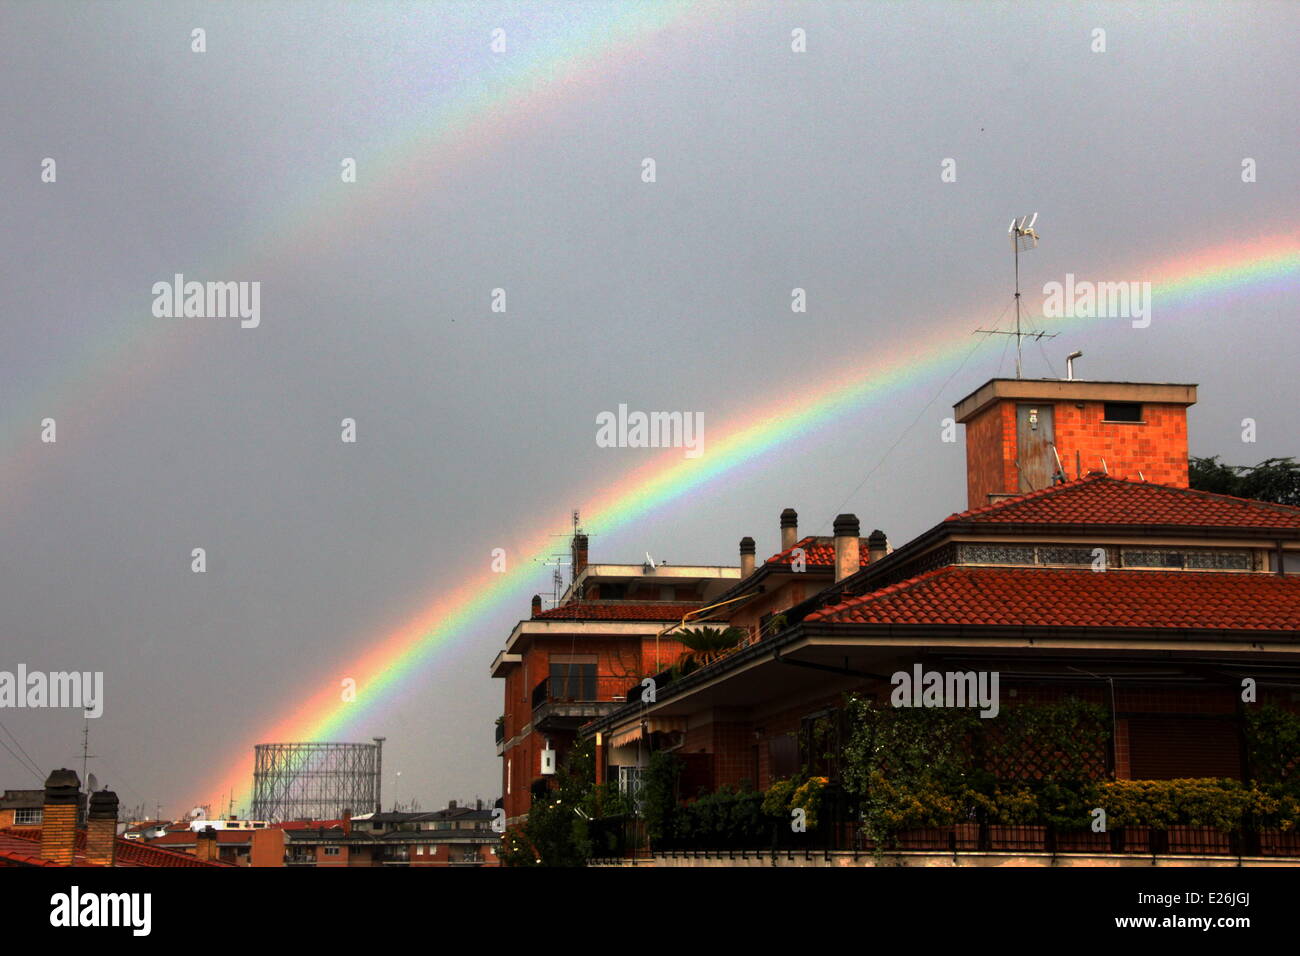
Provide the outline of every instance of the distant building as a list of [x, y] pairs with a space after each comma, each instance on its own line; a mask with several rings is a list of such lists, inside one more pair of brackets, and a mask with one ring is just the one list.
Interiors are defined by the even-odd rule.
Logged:
[[[45, 866], [178, 867], [224, 865], [215, 855], [204, 858], [118, 837], [118, 800], [115, 793], [106, 790], [90, 793], [85, 825], [78, 825], [78, 809], [83, 803], [79, 777], [73, 770], [61, 769], [51, 773], [41, 794], [41, 818], [38, 824], [0, 826], [0, 867]], [[6, 795], [15, 793], [28, 794], [32, 791], [6, 791]], [[29, 795], [15, 799], [30, 804]], [[31, 806], [19, 806], [13, 810], [31, 810]]]
[[15, 827], [40, 827], [43, 817], [44, 791], [40, 789], [32, 790], [5, 790], [0, 798], [0, 828]]
[[498, 866], [499, 836], [492, 828], [493, 811], [481, 804], [458, 807], [454, 801], [444, 810], [428, 812], [387, 812], [350, 816], [334, 821], [308, 821], [279, 824], [247, 834], [251, 840], [250, 866], [351, 866]]
[[554, 767], [563, 761], [581, 724], [621, 707], [631, 693], [640, 694], [639, 681], [675, 663], [683, 647], [675, 638], [658, 636], [667, 627], [707, 607], [740, 577], [737, 567], [675, 566], [666, 564], [598, 565], [588, 563], [588, 536], [577, 532], [571, 542], [573, 581], [554, 609], [542, 610], [540, 597], [533, 597], [531, 617], [518, 622], [491, 667], [491, 675], [504, 681], [504, 713], [497, 726], [497, 750], [502, 759], [503, 801], [508, 826], [526, 817], [534, 795], [544, 791]]

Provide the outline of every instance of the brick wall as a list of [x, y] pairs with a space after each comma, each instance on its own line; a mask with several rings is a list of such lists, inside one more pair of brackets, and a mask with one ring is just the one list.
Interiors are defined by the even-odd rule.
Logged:
[[[1068, 479], [1076, 478], [1076, 462], [1081, 462], [1082, 474], [1103, 470], [1102, 460], [1111, 476], [1151, 482], [1181, 487], [1188, 485], [1186, 408], [1177, 405], [1143, 404], [1143, 423], [1104, 422], [1104, 401], [1070, 402], [1038, 402], [1053, 409], [1055, 444]], [[1019, 493], [1019, 477], [1017, 467], [1016, 400], [1004, 400], [993, 403], [966, 423], [968, 508], [988, 506], [990, 493]]]
[[75, 844], [77, 807], [75, 803], [52, 804], [47, 802], [44, 808], [40, 855], [46, 859], [66, 865], [72, 865]]

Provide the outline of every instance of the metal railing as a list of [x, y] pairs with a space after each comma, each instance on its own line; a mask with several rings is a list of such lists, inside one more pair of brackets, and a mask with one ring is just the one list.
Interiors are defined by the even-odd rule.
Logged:
[[797, 834], [782, 822], [739, 837], [667, 838], [648, 846], [644, 820], [628, 816], [593, 819], [589, 827], [594, 860], [646, 858], [652, 853], [711, 856], [753, 852], [791, 854], [841, 852], [864, 853], [921, 852], [964, 853], [1012, 853], [1056, 856], [1065, 854], [1156, 856], [1211, 856], [1300, 858], [1300, 834], [1275, 828], [1225, 832], [1209, 827], [1174, 826], [1166, 830], [1123, 828], [1100, 834], [1085, 830], [1060, 831], [1048, 826], [1005, 826], [974, 823], [943, 827], [902, 830], [881, 841], [872, 840], [858, 821], [830, 822]]

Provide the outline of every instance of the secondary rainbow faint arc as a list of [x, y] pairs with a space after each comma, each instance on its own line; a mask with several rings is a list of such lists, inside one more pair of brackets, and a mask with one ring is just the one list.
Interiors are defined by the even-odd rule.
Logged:
[[[732, 12], [732, 7], [670, 0], [653, 3], [633, 3], [615, 16], [579, 19], [574, 12], [600, 8], [572, 8], [563, 12], [568, 19], [552, 36], [531, 45], [508, 37], [510, 54], [497, 57], [500, 73], [475, 80], [446, 103], [414, 111], [383, 140], [384, 145], [360, 164], [357, 184], [342, 184], [336, 162], [322, 163], [326, 177], [309, 181], [256, 237], [222, 237], [222, 247], [235, 250], [227, 256], [214, 255], [192, 279], [259, 279], [259, 271], [270, 259], [322, 248], [329, 240], [348, 235], [361, 216], [371, 218], [429, 184], [432, 178], [460, 168], [464, 159], [485, 154], [494, 137], [506, 137], [516, 124], [543, 121], [550, 109], [580, 99], [581, 87], [604, 81], [617, 69], [638, 62], [638, 48], [658, 33], [698, 21], [717, 23]], [[121, 407], [116, 397], [140, 389], [144, 371], [173, 360], [183, 344], [182, 326], [152, 317], [150, 288], [142, 287], [135, 315], [92, 338], [53, 375], [0, 417], [0, 447], [6, 450], [2, 480], [6, 502], [13, 506], [19, 489], [32, 483], [55, 447], [36, 440], [42, 418], [74, 419], [80, 427]], [[154, 278], [169, 281], [177, 269], [169, 268]], [[438, 68], [431, 55], [430, 70]]]
[[[844, 369], [812, 392], [782, 398], [718, 432], [709, 431], [703, 457], [688, 460], [676, 452], [657, 457], [586, 501], [581, 509], [589, 529], [610, 533], [794, 440], [809, 435], [869, 401], [943, 371], [971, 348], [969, 316], [935, 323], [927, 334], [874, 357], [868, 364]], [[336, 681], [329, 681], [259, 736], [259, 741], [302, 741], [337, 739], [395, 693], [398, 684], [428, 663], [435, 650], [466, 635], [471, 627], [507, 601], [524, 604], [527, 583], [535, 580], [536, 565], [554, 550], [554, 542], [547, 531], [538, 530], [511, 557], [511, 572], [474, 574], [448, 593], [441, 593], [406, 624], [381, 637], [345, 671], [358, 682], [358, 698], [344, 704]], [[1152, 281], [1152, 322], [1168, 321], [1170, 308], [1191, 300], [1275, 282], [1292, 282], [1300, 272], [1300, 231], [1260, 240], [1205, 250], [1150, 270], [1133, 272]], [[248, 806], [251, 787], [251, 740], [208, 793], [237, 793], [236, 805]], [[1101, 320], [1073, 318], [1052, 321], [1057, 329]]]

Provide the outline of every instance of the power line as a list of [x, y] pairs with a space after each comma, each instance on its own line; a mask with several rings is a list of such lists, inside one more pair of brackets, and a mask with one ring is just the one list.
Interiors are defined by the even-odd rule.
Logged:
[[[839, 513], [884, 463], [890, 455], [924, 417], [978, 348], [988, 340], [991, 333], [985, 333], [965, 355], [958, 365], [943, 383], [934, 395], [922, 408], [915, 418], [889, 447], [858, 484], [835, 511]], [[828, 519], [822, 523], [820, 530], [824, 530], [833, 519]], [[994, 324], [999, 322], [1011, 306], [1007, 306]], [[977, 329], [976, 333], [983, 331]]]
[[22, 746], [14, 734], [7, 727], [0, 723], [0, 728], [13, 740], [14, 744], [26, 759], [28, 766], [44, 779], [40, 767]]
[[3, 728], [8, 735], [13, 739], [15, 744], [24, 755], [22, 758], [17, 754], [0, 738], [0, 745], [26, 769], [33, 773], [43, 784], [45, 779], [39, 768], [22, 747], [15, 736], [1, 723], [0, 728]]

